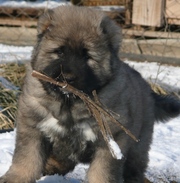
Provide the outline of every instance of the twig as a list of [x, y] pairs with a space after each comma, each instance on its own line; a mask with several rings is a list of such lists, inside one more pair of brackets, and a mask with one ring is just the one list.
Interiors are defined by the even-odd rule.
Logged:
[[[106, 141], [110, 141], [109, 140], [110, 137], [113, 141], [114, 139], [109, 126], [108, 125], [107, 121], [106, 121], [104, 116], [102, 113], [101, 116], [99, 115], [101, 118], [99, 120], [95, 120], [98, 122], [99, 121], [102, 123], [98, 125], [103, 127], [101, 128], [104, 135], [103, 135], [106, 140]], [[99, 100], [96, 92], [95, 89], [92, 93], [94, 97], [95, 103], [99, 105], [101, 107], [103, 106], [101, 102]]]
[[92, 114], [96, 120], [100, 128], [101, 134], [102, 132], [103, 137], [107, 144], [114, 158], [115, 157], [116, 158], [114, 153], [111, 151], [113, 151], [109, 143], [110, 137], [113, 141], [113, 136], [106, 120], [104, 119], [110, 119], [110, 121], [116, 124], [128, 135], [134, 140], [137, 142], [139, 142], [138, 141], [135, 136], [118, 121], [114, 118], [110, 111], [109, 111], [106, 109], [102, 108], [102, 105], [98, 99], [97, 95], [94, 91], [93, 94], [95, 102], [86, 94], [70, 85], [68, 83], [60, 82], [57, 81], [39, 72], [35, 71], [33, 71], [32, 74], [32, 76], [44, 81], [49, 82], [56, 85], [61, 87], [62, 89], [74, 94], [75, 95], [79, 97], [80, 99], [84, 101], [84, 102], [87, 106], [89, 110]]

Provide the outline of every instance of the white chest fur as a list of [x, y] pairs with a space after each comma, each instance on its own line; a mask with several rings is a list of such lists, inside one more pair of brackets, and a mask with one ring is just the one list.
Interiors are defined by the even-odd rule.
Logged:
[[86, 141], [90, 141], [94, 142], [96, 140], [96, 136], [92, 129], [88, 123], [81, 123], [79, 126], [79, 127], [81, 130], [84, 137]]
[[[50, 138], [50, 141], [54, 141], [53, 140], [56, 134], [61, 135], [63, 138], [65, 134], [67, 134], [68, 131], [64, 126], [60, 125], [58, 120], [52, 116], [48, 116], [48, 117], [43, 120], [43, 121], [38, 124], [37, 128], [42, 132], [48, 137]], [[85, 141], [90, 141], [94, 142], [96, 140], [96, 136], [92, 129], [88, 123], [84, 122], [77, 125], [75, 129], [79, 131], [79, 133], [81, 133]], [[69, 135], [71, 135], [70, 133]]]
[[53, 141], [54, 135], [57, 134], [61, 134], [63, 137], [66, 132], [66, 128], [62, 126], [59, 124], [57, 119], [52, 116], [50, 116], [46, 118], [40, 123], [39, 123], [37, 127], [38, 127], [40, 131], [44, 133], [47, 137], [49, 137], [51, 141]]

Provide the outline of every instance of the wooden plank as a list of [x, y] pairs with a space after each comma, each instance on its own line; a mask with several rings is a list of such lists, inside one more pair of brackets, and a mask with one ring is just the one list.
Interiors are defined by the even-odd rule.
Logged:
[[[24, 10], [26, 14], [26, 16], [24, 16], [23, 12], [24, 11], [19, 8], [19, 11], [18, 9], [8, 8], [3, 10], [3, 12], [1, 10], [1, 7], [0, 10], [0, 25], [20, 26], [30, 27], [35, 26], [35, 27], [37, 26], [38, 16], [34, 16], [38, 14], [37, 10], [39, 9], [33, 8], [27, 9], [27, 12]], [[124, 17], [125, 12], [125, 8], [121, 6], [122, 7], [117, 6], [119, 7], [115, 9], [110, 11], [103, 11], [112, 19], [113, 19], [118, 22], [120, 18], [118, 17]], [[14, 10], [17, 14], [17, 10], [18, 10], [18, 16], [13, 14]], [[4, 16], [5, 12], [9, 12], [7, 14], [10, 16]], [[42, 12], [42, 9], [39, 10]], [[2, 13], [3, 13], [3, 15], [2, 17]], [[21, 11], [21, 15], [20, 13]]]
[[[121, 60], [131, 60], [145, 62], [143, 61], [154, 62], [158, 62], [162, 64], [167, 64], [176, 66], [180, 66], [180, 59], [178, 58], [172, 57], [174, 58], [170, 57], [166, 57], [158, 56], [151, 55], [137, 54], [126, 53], [120, 52], [119, 57], [120, 55]], [[170, 182], [173, 183], [178, 183], [176, 182]]]
[[180, 19], [180, 0], [166, 0], [166, 18], [169, 18]]
[[152, 26], [159, 27], [163, 25], [163, 20], [164, 4], [164, 0], [134, 0], [133, 4], [133, 8], [132, 23], [135, 24], [139, 25]]
[[168, 32], [163, 32], [151, 31], [137, 30], [127, 29], [123, 29], [122, 32], [124, 36], [128, 35], [129, 36], [137, 36], [150, 37], [165, 38], [169, 38], [180, 39], [180, 33]]
[[84, 6], [96, 6], [111, 5], [124, 5], [124, 0], [83, 0], [82, 3]]
[[0, 27], [0, 42], [4, 44], [7, 44], [21, 46], [30, 46], [35, 45], [36, 40], [37, 30], [35, 28], [19, 27]]
[[132, 7], [133, 1], [131, 0], [125, 0], [125, 10], [126, 8], [125, 15], [125, 23], [126, 25], [130, 25], [132, 21]]
[[121, 52], [127, 53], [131, 52], [130, 53], [140, 54], [141, 53], [139, 47], [137, 43], [137, 40], [135, 39], [123, 39], [121, 45], [121, 50], [120, 48]]
[[38, 17], [47, 9], [43, 8], [39, 8], [23, 7], [14, 7], [4, 6], [0, 6], [0, 15], [3, 16], [1, 15], [9, 16], [13, 15], [16, 16], [14, 15], [22, 16], [22, 15], [26, 17]]
[[179, 53], [180, 47], [179, 42], [175, 39], [153, 39], [149, 40], [140, 40], [139, 39], [138, 44], [142, 52], [142, 54], [148, 55], [152, 55], [166, 57], [171, 57], [180, 58], [180, 51]]
[[143, 40], [127, 39], [123, 39], [120, 51], [124, 53], [138, 54], [149, 55], [159, 56], [163, 57], [180, 58], [180, 51], [179, 53], [180, 46], [178, 41], [176, 40], [178, 39], [157, 39]]
[[26, 19], [28, 20], [23, 20], [16, 18], [17, 19], [7, 18], [0, 18], [0, 25], [4, 25], [17, 26], [25, 26], [26, 27], [37, 26], [37, 20], [33, 19], [35, 20], [30, 20]]

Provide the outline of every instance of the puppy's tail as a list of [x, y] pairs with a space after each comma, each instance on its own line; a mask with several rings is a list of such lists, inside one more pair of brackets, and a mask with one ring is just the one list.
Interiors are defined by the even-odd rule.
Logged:
[[157, 121], [162, 121], [164, 122], [171, 118], [177, 117], [180, 113], [180, 99], [177, 97], [170, 95], [160, 95], [153, 92], [152, 94], [155, 101], [155, 117]]

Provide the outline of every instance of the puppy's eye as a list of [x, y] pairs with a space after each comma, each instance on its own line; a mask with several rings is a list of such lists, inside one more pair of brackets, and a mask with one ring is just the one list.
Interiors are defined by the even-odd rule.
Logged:
[[60, 58], [64, 58], [64, 47], [61, 47], [54, 50], [54, 51], [58, 56]]
[[64, 52], [62, 50], [58, 50], [57, 53], [60, 58], [63, 58], [64, 56]]

